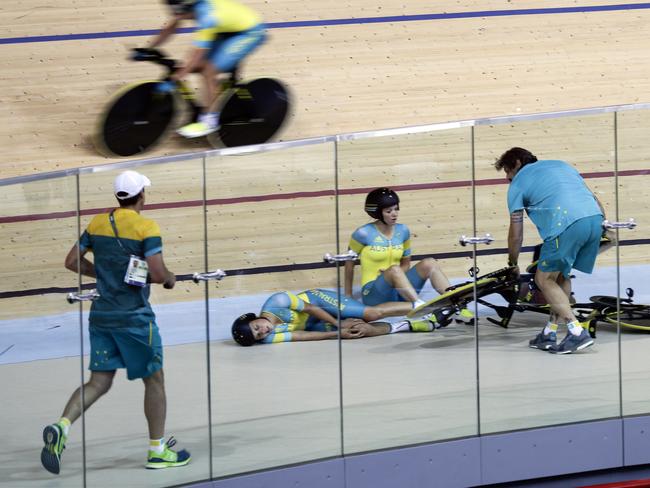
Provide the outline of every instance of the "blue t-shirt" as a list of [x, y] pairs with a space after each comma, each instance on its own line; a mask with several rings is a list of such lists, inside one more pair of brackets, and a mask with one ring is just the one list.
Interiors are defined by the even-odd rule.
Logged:
[[603, 215], [594, 196], [577, 170], [565, 162], [557, 160], [542, 160], [527, 165], [520, 169], [513, 179], [508, 190], [508, 207], [511, 214], [517, 211], [524, 209], [537, 228], [540, 235], [544, 241], [557, 237], [569, 226], [577, 220], [594, 215]]

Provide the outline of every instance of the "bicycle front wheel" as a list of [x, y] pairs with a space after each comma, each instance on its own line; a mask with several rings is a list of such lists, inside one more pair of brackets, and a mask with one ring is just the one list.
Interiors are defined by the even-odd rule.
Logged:
[[107, 156], [116, 156], [123, 157], [132, 156], [150, 150], [175, 123], [177, 111], [177, 100], [174, 93], [157, 93], [155, 89], [159, 82], [149, 81], [130, 85], [119, 91], [109, 103], [100, 120], [95, 135], [95, 144], [99, 152]]
[[615, 308], [607, 308], [603, 310], [603, 314], [606, 321], [615, 325], [620, 322], [621, 326], [627, 328], [645, 331], [650, 331], [650, 306], [637, 304], [632, 305], [622, 305], [619, 314]]

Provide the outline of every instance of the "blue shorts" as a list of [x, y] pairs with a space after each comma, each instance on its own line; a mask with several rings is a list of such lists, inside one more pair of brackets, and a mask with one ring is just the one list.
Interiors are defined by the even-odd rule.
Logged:
[[221, 72], [226, 72], [230, 71], [241, 62], [242, 59], [249, 54], [266, 40], [266, 33], [264, 25], [259, 25], [251, 29], [240, 32], [219, 34], [213, 42], [207, 56], [213, 65]]
[[[388, 283], [382, 273], [378, 278], [373, 281], [366, 283], [362, 288], [362, 300], [364, 304], [372, 306], [391, 301], [405, 301], [394, 287]], [[427, 279], [423, 278], [418, 274], [415, 265], [406, 272], [407, 278], [417, 293], [420, 293]]]
[[600, 214], [580, 219], [573, 223], [560, 235], [544, 242], [541, 249], [538, 267], [541, 271], [548, 272], [560, 271], [565, 277], [569, 277], [572, 268], [587, 273], [592, 273], [598, 253], [602, 234], [602, 224], [603, 218]]
[[163, 353], [162, 342], [157, 325], [152, 321], [148, 327], [103, 327], [93, 326], [89, 327], [91, 350], [88, 368], [92, 371], [113, 371], [120, 368], [126, 368], [128, 380], [150, 376], [162, 367], [163, 359]]

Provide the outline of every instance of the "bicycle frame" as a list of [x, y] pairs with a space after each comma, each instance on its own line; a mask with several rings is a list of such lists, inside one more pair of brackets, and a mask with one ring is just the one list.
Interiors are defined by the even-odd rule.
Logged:
[[[521, 274], [516, 286], [517, 293], [508, 296], [516, 298], [509, 301], [507, 295], [500, 293], [508, 302], [508, 306], [498, 306], [479, 298], [478, 303], [494, 310], [501, 320], [490, 317], [486, 320], [507, 329], [514, 312], [534, 312], [548, 315], [551, 310], [550, 305], [546, 303], [538, 303], [522, 300], [520, 295], [521, 285], [534, 283], [534, 274]], [[611, 314], [616, 312], [616, 297], [609, 297], [593, 296], [588, 303], [572, 303], [571, 307], [577, 319], [583, 323], [588, 323], [588, 330], [591, 336], [595, 339], [597, 330], [597, 322], [603, 322], [612, 323]], [[642, 309], [646, 306], [633, 304], [632, 298], [634, 291], [630, 288], [626, 288], [627, 298], [618, 299], [621, 305], [621, 313], [625, 312], [626, 307]], [[641, 328], [628, 325], [628, 327]]]
[[451, 320], [451, 316], [476, 298], [480, 298], [492, 294], [499, 294], [508, 302], [517, 301], [517, 279], [514, 273], [515, 267], [506, 267], [476, 278], [476, 280], [463, 283], [450, 287], [447, 291], [414, 310], [407, 315], [410, 318], [415, 318], [430, 314], [434, 314], [441, 326], [447, 325]]
[[[478, 303], [494, 310], [500, 318], [486, 317], [489, 322], [507, 329], [514, 312], [533, 312], [549, 315], [551, 305], [522, 300], [521, 295], [522, 285], [533, 282], [534, 275], [529, 273], [515, 276], [513, 267], [498, 270], [479, 277], [474, 281], [463, 282], [450, 288], [444, 293], [438, 296], [407, 315], [411, 318], [416, 318], [424, 315], [433, 314], [440, 325], [444, 327], [450, 322], [453, 314], [475, 299]], [[621, 298], [602, 296], [592, 296], [589, 303], [573, 303], [571, 306], [579, 322], [588, 323], [588, 331], [592, 337], [596, 337], [597, 322], [615, 323], [618, 319], [623, 326], [641, 330], [650, 330], [650, 326], [642, 326], [624, 322], [625, 315], [635, 313], [641, 318], [650, 321], [650, 307], [633, 303], [632, 298], [634, 291], [630, 288], [626, 288], [627, 298]], [[507, 302], [506, 306], [493, 304], [482, 298], [494, 294], [498, 294]]]
[[[171, 75], [179, 69], [178, 61], [169, 57], [162, 51], [158, 49], [142, 49], [135, 60], [151, 62], [165, 68], [166, 73], [161, 79], [161, 81], [168, 80]], [[197, 103], [197, 99], [194, 91], [189, 87], [185, 81], [179, 80], [176, 84], [176, 90], [183, 100], [191, 107], [193, 121], [197, 118], [203, 108], [201, 104]], [[227, 79], [222, 82], [224, 92], [231, 88], [238, 86], [238, 66], [235, 66], [232, 70], [226, 73]]]

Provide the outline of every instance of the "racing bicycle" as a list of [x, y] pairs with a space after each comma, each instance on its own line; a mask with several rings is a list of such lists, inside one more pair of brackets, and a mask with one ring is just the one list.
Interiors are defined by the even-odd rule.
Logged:
[[[160, 92], [159, 87], [179, 66], [176, 60], [170, 58], [158, 49], [138, 49], [134, 60], [151, 62], [165, 68], [165, 75], [159, 80], [138, 82], [125, 86], [113, 96], [102, 113], [94, 137], [95, 147], [105, 156], [129, 157], [150, 150], [171, 130], [197, 119], [202, 110], [192, 89], [185, 82], [179, 81], [172, 92]], [[248, 81], [240, 81], [236, 68], [226, 74], [228, 78], [224, 82], [224, 91], [209, 111], [220, 112], [220, 129], [205, 137], [213, 147], [229, 147], [264, 143], [271, 139], [283, 125], [290, 108], [290, 98], [288, 90], [282, 82], [271, 78], [259, 78]]]
[[[534, 278], [541, 244], [535, 250], [532, 264], [526, 268], [526, 273], [518, 274], [515, 267], [506, 267], [449, 288], [445, 292], [407, 314], [409, 318], [418, 318], [430, 315], [434, 316], [438, 324], [443, 327], [450, 323], [454, 315], [476, 298], [477, 302], [495, 311], [499, 318], [485, 317], [490, 322], [507, 329], [514, 312], [534, 312], [549, 315], [550, 307], [539, 289], [535, 285]], [[592, 337], [596, 336], [598, 322], [614, 325], [620, 324], [624, 328], [650, 332], [650, 305], [635, 303], [633, 299], [634, 293], [633, 288], [626, 288], [624, 297], [601, 295], [591, 296], [588, 302], [578, 303], [572, 300], [572, 308], [576, 317], [580, 322], [587, 323], [589, 332]], [[497, 305], [484, 298], [490, 295], [500, 295], [505, 301], [507, 305]], [[470, 269], [469, 273], [472, 278], [478, 274], [478, 270]], [[603, 240], [601, 247], [611, 245], [607, 241]]]

